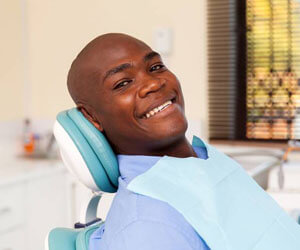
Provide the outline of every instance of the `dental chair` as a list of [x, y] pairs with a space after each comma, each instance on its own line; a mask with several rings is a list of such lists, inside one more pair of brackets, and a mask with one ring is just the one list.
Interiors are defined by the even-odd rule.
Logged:
[[57, 119], [54, 125], [54, 135], [57, 141], [62, 159], [68, 170], [72, 173], [87, 187], [91, 189], [92, 193], [85, 205], [85, 210], [82, 217], [79, 222], [74, 225], [74, 229], [62, 228], [55, 228], [48, 233], [45, 243], [45, 250], [87, 250], [89, 245], [89, 238], [94, 231], [103, 225], [103, 221], [97, 217], [97, 207], [103, 192], [113, 193], [117, 191], [119, 172], [117, 159], [109, 144], [102, 133], [98, 130], [75, 108], [61, 112], [57, 115]]

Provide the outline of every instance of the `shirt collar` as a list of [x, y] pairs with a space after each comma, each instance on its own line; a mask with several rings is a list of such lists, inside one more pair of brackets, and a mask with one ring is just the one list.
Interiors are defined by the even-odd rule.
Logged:
[[[122, 179], [127, 183], [128, 183], [137, 176], [145, 172], [157, 163], [162, 157], [158, 156], [133, 155], [118, 155], [117, 157], [119, 165], [120, 174]], [[207, 153], [205, 145], [202, 141], [202, 140], [195, 136], [194, 135], [192, 145], [195, 152], [199, 158], [206, 159], [207, 157]]]

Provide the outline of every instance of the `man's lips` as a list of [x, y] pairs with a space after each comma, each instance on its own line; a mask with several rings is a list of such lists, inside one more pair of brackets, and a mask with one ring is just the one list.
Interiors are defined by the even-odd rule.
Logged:
[[172, 105], [172, 101], [170, 100], [168, 101], [156, 108], [155, 108], [144, 115], [144, 118], [149, 118], [153, 116], [162, 111], [171, 105]]
[[170, 105], [176, 102], [176, 96], [173, 96], [169, 98], [165, 98], [165, 99], [160, 101], [156, 101], [149, 106], [142, 114], [137, 117], [142, 118], [148, 118], [162, 111]]

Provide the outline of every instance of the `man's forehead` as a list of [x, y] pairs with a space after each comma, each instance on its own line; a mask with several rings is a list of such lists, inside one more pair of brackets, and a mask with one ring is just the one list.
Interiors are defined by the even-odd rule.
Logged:
[[104, 37], [106, 39], [100, 39], [93, 41], [89, 44], [86, 47], [79, 55], [77, 59], [81, 65], [82, 69], [89, 70], [96, 70], [100, 73], [103, 73], [108, 70], [112, 67], [122, 63], [128, 62], [144, 57], [148, 53], [152, 51], [150, 47], [143, 42], [134, 38], [124, 35], [119, 36]]
[[157, 53], [153, 52], [151, 48], [145, 44], [136, 39], [130, 41], [126, 43], [122, 42], [118, 42], [109, 44], [100, 44], [100, 46], [94, 48], [92, 53], [87, 61], [85, 66], [86, 74], [88, 75], [90, 74], [95, 76], [102, 82], [113, 72], [115, 73], [116, 70], [123, 65], [131, 65], [145, 61], [145, 57], [146, 58], [152, 55], [158, 55]]
[[109, 44], [110, 45], [100, 47], [97, 51], [98, 56], [99, 66], [103, 67], [104, 68], [112, 66], [116, 64], [127, 62], [129, 62], [133, 60], [137, 60], [142, 58], [148, 53], [152, 51], [150, 47], [143, 43], [141, 43], [137, 41], [129, 41], [131, 42], [123, 43], [119, 42], [121, 43]]

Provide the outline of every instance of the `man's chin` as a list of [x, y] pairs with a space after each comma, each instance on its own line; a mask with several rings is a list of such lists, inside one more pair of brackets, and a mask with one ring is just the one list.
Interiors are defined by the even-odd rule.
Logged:
[[188, 125], [186, 119], [184, 119], [179, 121], [173, 122], [168, 122], [160, 124], [160, 126], [154, 126], [152, 130], [149, 135], [153, 140], [153, 141], [162, 142], [163, 144], [168, 143], [181, 138], [185, 137], [185, 135]]

